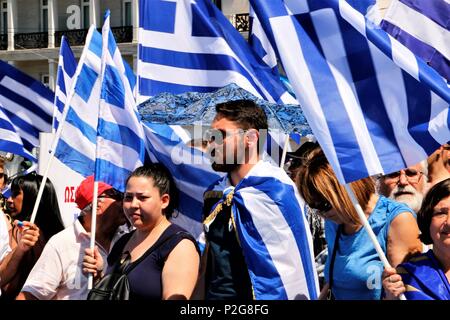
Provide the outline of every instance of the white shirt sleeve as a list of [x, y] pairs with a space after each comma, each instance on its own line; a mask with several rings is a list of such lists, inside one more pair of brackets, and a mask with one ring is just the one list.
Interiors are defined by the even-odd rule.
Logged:
[[46, 244], [40, 257], [34, 266], [29, 275], [21, 291], [30, 293], [38, 299], [41, 300], [51, 300], [55, 295], [62, 280], [63, 269], [60, 256], [52, 243], [51, 238], [50, 241]]
[[0, 263], [4, 258], [11, 250], [9, 246], [9, 235], [7, 226], [6, 222], [6, 218], [3, 212], [0, 211]]

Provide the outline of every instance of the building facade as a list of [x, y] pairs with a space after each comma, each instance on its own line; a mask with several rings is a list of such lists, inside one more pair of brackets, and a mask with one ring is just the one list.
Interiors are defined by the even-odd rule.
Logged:
[[[19, 69], [44, 83], [54, 90], [60, 43], [63, 34], [67, 39], [77, 59], [81, 54], [88, 29], [92, 23], [100, 29], [103, 23], [103, 15], [107, 8], [111, 10], [111, 27], [123, 57], [136, 72], [138, 28], [138, 0], [0, 0], [0, 59], [7, 61]], [[249, 22], [248, 15], [248, 0], [213, 0], [217, 5], [244, 36], [248, 35]]]

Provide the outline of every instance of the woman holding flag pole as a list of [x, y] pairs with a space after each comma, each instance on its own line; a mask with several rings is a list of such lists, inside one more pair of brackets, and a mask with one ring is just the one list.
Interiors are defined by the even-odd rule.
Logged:
[[[305, 163], [298, 171], [297, 182], [300, 193], [311, 208], [326, 219], [326, 236], [329, 252], [325, 272], [326, 284], [320, 297], [324, 298], [330, 289], [334, 298], [348, 300], [352, 299], [373, 300], [381, 299], [382, 294], [381, 277], [384, 265], [391, 265], [395, 266], [404, 261], [409, 255], [420, 252], [422, 246], [418, 238], [419, 232], [414, 212], [408, 207], [376, 194], [373, 180], [369, 178], [362, 179], [354, 182], [347, 188], [339, 183], [330, 165], [321, 149], [311, 152]], [[360, 217], [355, 207], [359, 204], [365, 217]], [[378, 248], [374, 247], [374, 242], [379, 243]], [[370, 230], [374, 236], [370, 237]]]

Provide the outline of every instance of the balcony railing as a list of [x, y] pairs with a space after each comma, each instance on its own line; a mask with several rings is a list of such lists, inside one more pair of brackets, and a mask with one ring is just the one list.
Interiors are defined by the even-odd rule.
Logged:
[[40, 32], [36, 33], [19, 33], [14, 35], [15, 50], [16, 49], [27, 49], [40, 48], [44, 48], [48, 47], [48, 32]]
[[8, 42], [7, 38], [8, 38], [7, 34], [0, 34], [0, 50], [6, 50], [8, 46]]
[[84, 45], [87, 33], [88, 33], [88, 29], [75, 29], [77, 30], [73, 30], [57, 31], [55, 33], [55, 44], [58, 48], [59, 47], [61, 43], [61, 39], [63, 35], [67, 38], [66, 39], [70, 45], [71, 46], [77, 46]]
[[131, 26], [123, 26], [121, 27], [112, 27], [111, 29], [117, 43], [123, 43], [132, 42], [133, 38], [133, 27]]
[[[71, 46], [75, 46], [84, 45], [87, 33], [88, 33], [88, 29], [75, 29], [77, 30], [55, 31], [55, 38], [56, 46], [59, 47], [61, 42], [62, 35], [64, 35]], [[126, 26], [124, 27], [112, 27], [111, 29], [113, 33], [117, 43], [132, 42], [133, 36], [133, 30], [132, 26]], [[101, 28], [99, 28], [98, 31], [101, 32]]]

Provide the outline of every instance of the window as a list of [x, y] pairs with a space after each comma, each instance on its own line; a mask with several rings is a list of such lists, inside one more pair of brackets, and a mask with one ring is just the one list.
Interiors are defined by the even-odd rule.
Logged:
[[131, 0], [123, 0], [122, 5], [122, 26], [131, 26], [132, 24], [132, 5]]
[[7, 34], [8, 30], [7, 29], [7, 19], [8, 21], [7, 12], [7, 1], [1, 1], [0, 16], [1, 23], [0, 28], [1, 28], [0, 32], [3, 34]]
[[88, 0], [82, 0], [82, 24], [84, 29], [88, 29], [90, 26], [90, 12], [89, 14], [90, 8], [90, 1]]
[[41, 32], [47, 32], [48, 30], [48, 0], [41, 0], [41, 11], [40, 9], [41, 15], [41, 25], [40, 23]]
[[50, 79], [49, 74], [41, 74], [41, 81], [45, 86], [49, 87], [50, 81]]

